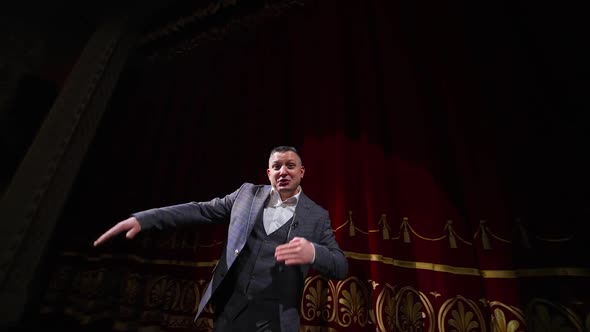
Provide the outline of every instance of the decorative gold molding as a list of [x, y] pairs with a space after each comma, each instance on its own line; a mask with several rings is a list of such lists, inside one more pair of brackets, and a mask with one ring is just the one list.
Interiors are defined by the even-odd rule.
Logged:
[[[423, 290], [402, 284], [393, 286], [386, 282], [376, 288], [370, 280], [364, 280], [351, 276], [343, 280], [329, 280], [317, 275], [306, 278], [300, 311], [306, 331], [324, 331], [328, 329], [363, 328], [382, 332], [394, 330], [409, 331], [408, 327], [429, 332], [454, 330], [460, 332], [480, 331], [509, 332], [522, 332], [524, 328], [551, 326], [555, 330], [583, 331], [584, 324], [588, 325], [590, 315], [573, 302], [560, 303], [541, 298], [530, 299], [524, 306], [526, 310], [495, 299], [470, 298], [460, 294], [448, 294], [437, 301], [436, 292], [431, 292], [435, 299], [430, 299]], [[203, 280], [184, 279], [166, 273], [142, 278], [132, 274], [120, 284], [128, 287], [113, 287], [112, 280], [121, 280], [116, 276], [110, 280], [106, 269], [81, 270], [64, 267], [64, 273], [57, 273], [52, 277], [63, 280], [51, 280], [45, 303], [41, 306], [41, 315], [63, 314], [77, 319], [81, 325], [87, 325], [97, 321], [111, 318], [120, 330], [134, 330], [138, 326], [161, 326], [165, 329], [190, 329], [212, 331], [211, 311], [194, 323], [194, 315], [201, 295], [206, 287]], [[112, 292], [119, 290], [122, 300], [112, 308]], [[444, 300], [438, 309], [432, 302]]]
[[136, 255], [123, 255], [103, 254], [96, 256], [90, 256], [86, 254], [82, 253], [72, 252], [62, 252], [62, 255], [68, 257], [78, 257], [86, 259], [88, 261], [94, 261], [110, 260], [115, 259], [119, 260], [123, 259], [141, 263], [147, 263], [157, 265], [170, 265], [190, 267], [213, 267], [217, 264], [218, 260], [194, 262], [195, 261], [178, 260], [156, 259], [147, 259], [140, 257]]
[[[431, 303], [423, 292], [410, 286], [405, 286], [400, 289], [396, 295], [395, 306], [395, 318], [397, 329], [400, 331], [421, 331], [434, 332], [436, 325], [436, 315], [433, 307]], [[404, 329], [404, 327], [412, 327], [409, 329]]]
[[526, 323], [523, 311], [519, 308], [505, 304], [499, 301], [489, 301], [488, 305], [491, 312], [491, 330], [494, 332], [521, 332], [523, 331], [520, 326], [526, 327]]
[[395, 329], [396, 320], [395, 316], [396, 316], [395, 306], [396, 300], [396, 286], [392, 286], [386, 283], [382, 288], [377, 297], [375, 304], [376, 317], [377, 325], [381, 331], [390, 331]]
[[540, 298], [534, 298], [525, 306], [525, 315], [527, 322], [528, 329], [534, 330], [541, 327], [549, 327], [553, 330], [583, 332], [584, 330], [583, 323], [578, 315], [572, 309], [567, 307], [562, 304]]
[[[566, 276], [571, 277], [590, 277], [590, 269], [573, 267], [532, 268], [528, 269], [504, 270], [483, 270], [475, 268], [454, 266], [427, 262], [423, 262], [409, 261], [396, 259], [378, 254], [369, 254], [344, 251], [345, 256], [351, 259], [362, 261], [371, 261], [405, 268], [448, 273], [459, 275], [477, 276], [490, 279], [505, 279], [532, 277]], [[158, 265], [170, 265], [190, 267], [212, 267], [216, 265], [219, 260], [205, 261], [193, 261], [179, 260], [157, 259], [148, 259], [140, 257], [136, 255], [123, 255], [103, 254], [96, 256], [89, 256], [88, 254], [73, 252], [62, 252], [62, 255], [68, 257], [78, 257], [83, 258], [88, 261], [96, 261], [117, 259], [118, 260], [124, 259], [136, 262]]]
[[461, 267], [425, 262], [420, 262], [400, 260], [377, 254], [368, 254], [345, 251], [346, 257], [357, 260], [379, 262], [385, 264], [406, 268], [448, 273], [460, 275], [465, 275], [478, 276], [484, 278], [509, 278], [532, 277], [562, 276], [581, 277], [590, 277], [590, 269], [570, 267], [536, 268], [511, 270], [483, 270], [475, 268]]
[[448, 330], [460, 332], [467, 332], [475, 330], [483, 332], [487, 332], [486, 321], [482, 312], [475, 301], [471, 300], [460, 295], [453, 297], [444, 302], [439, 310], [438, 319], [438, 327], [439, 331], [444, 332]]

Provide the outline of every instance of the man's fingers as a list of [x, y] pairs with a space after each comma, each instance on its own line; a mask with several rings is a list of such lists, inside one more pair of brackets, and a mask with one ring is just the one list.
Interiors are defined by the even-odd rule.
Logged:
[[299, 245], [289, 245], [286, 247], [284, 247], [279, 250], [277, 246], [277, 250], [275, 253], [275, 257], [278, 261], [283, 262], [283, 261], [287, 264], [295, 264], [294, 262], [298, 261], [301, 259], [301, 255], [302, 249]]
[[133, 239], [135, 236], [139, 231], [139, 229], [135, 228], [131, 228], [126, 234], [126, 238], [129, 239]]
[[120, 232], [121, 232], [121, 223], [118, 223], [106, 232], [99, 237], [94, 243], [94, 247], [101, 244]]
[[294, 244], [301, 243], [304, 239], [300, 237], [294, 237], [290, 242], [289, 240], [289, 244]]
[[135, 217], [132, 217], [118, 223], [103, 234], [94, 242], [94, 246], [100, 245], [108, 240], [113, 237], [122, 232], [127, 231], [126, 236], [128, 239], [132, 239], [142, 229], [138, 221]]
[[101, 244], [109, 238], [110, 238], [111, 234], [113, 230], [116, 226], [104, 233], [94, 242], [94, 246], [100, 245]]
[[304, 238], [295, 237], [288, 244], [284, 244], [277, 247], [275, 251], [275, 258], [280, 262], [285, 262], [286, 265], [298, 265], [311, 263], [313, 259], [314, 252], [312, 244]]
[[275, 251], [275, 256], [282, 255], [286, 255], [295, 254], [301, 250], [301, 246], [294, 244], [287, 244], [279, 246], [278, 246]]

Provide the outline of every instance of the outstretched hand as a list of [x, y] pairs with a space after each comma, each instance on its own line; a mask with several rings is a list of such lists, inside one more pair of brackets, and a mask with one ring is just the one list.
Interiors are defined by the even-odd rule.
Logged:
[[315, 248], [313, 244], [304, 238], [300, 237], [294, 237], [289, 243], [277, 246], [275, 250], [275, 257], [279, 262], [283, 262], [287, 265], [294, 265], [311, 264], [315, 253]]
[[94, 245], [95, 247], [105, 242], [111, 238], [121, 233], [126, 231], [126, 238], [131, 239], [135, 237], [135, 235], [141, 231], [141, 227], [137, 218], [131, 217], [118, 223], [100, 236], [97, 240], [94, 241]]

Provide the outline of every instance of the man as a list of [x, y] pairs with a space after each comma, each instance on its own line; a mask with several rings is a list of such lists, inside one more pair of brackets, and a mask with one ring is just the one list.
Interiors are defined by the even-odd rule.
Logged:
[[200, 303], [195, 319], [199, 316], [206, 304], [211, 303], [215, 311], [215, 331], [299, 331], [299, 308], [306, 274], [310, 266], [327, 278], [342, 279], [348, 274], [348, 264], [334, 237], [328, 212], [315, 203], [303, 193], [300, 184], [305, 172], [301, 157], [295, 148], [281, 145], [271, 150], [267, 172], [271, 185], [254, 185], [246, 182], [236, 191], [222, 198], [217, 198], [207, 202], [194, 202], [138, 212], [111, 228], [94, 242], [95, 246], [124, 231], [129, 240], [142, 230], [169, 228], [202, 223], [229, 222], [228, 237], [220, 259]]

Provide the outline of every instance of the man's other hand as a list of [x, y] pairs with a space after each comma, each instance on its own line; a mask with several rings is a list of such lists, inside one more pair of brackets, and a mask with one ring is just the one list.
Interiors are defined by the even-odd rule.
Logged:
[[315, 254], [315, 248], [313, 244], [304, 238], [298, 237], [294, 237], [289, 243], [277, 246], [275, 253], [275, 257], [279, 262], [283, 262], [287, 265], [296, 265], [309, 264], [313, 263], [314, 258]]

